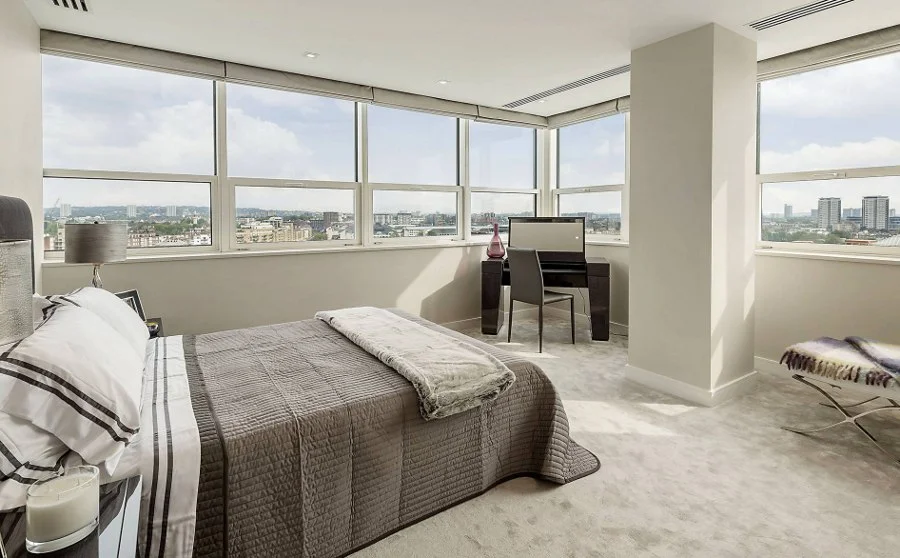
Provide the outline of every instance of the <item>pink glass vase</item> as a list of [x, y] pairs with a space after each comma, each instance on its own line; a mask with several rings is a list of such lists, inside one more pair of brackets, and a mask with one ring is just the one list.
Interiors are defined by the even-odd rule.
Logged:
[[488, 258], [497, 259], [505, 257], [505, 249], [499, 234], [499, 224], [495, 222], [493, 225], [494, 231], [493, 236], [487, 249], [487, 254]]

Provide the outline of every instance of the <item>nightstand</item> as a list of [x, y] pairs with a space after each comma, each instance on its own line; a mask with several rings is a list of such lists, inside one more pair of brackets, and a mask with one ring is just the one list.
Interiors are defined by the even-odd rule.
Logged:
[[98, 528], [86, 538], [65, 549], [56, 552], [40, 554], [32, 554], [24, 551], [25, 526], [24, 509], [8, 513], [12, 516], [17, 516], [10, 522], [14, 526], [4, 542], [11, 558], [15, 556], [26, 556], [32, 558], [131, 558], [136, 557], [141, 499], [141, 476], [137, 476], [100, 486], [100, 512]]
[[162, 318], [149, 318], [145, 320], [145, 324], [147, 325], [151, 340], [152, 339], [164, 336], [163, 329], [163, 322]]

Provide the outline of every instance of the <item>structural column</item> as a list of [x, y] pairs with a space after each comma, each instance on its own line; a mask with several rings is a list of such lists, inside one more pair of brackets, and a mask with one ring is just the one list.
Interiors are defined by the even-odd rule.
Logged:
[[754, 253], [758, 216], [755, 177], [756, 137], [756, 42], [714, 23], [633, 51], [631, 75], [629, 356], [628, 376], [637, 382], [707, 406], [741, 393], [754, 380]]

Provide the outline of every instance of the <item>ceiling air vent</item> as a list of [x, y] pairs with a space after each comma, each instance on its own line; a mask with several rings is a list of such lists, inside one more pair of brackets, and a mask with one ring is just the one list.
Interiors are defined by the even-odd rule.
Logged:
[[89, 10], [88, 0], [49, 0], [54, 6], [67, 9], [74, 11], [87, 13], [91, 10]]
[[748, 26], [760, 31], [774, 27], [817, 13], [854, 1], [855, 0], [820, 0], [748, 23]]
[[504, 105], [505, 108], [513, 109], [551, 96], [559, 93], [567, 91], [587, 85], [615, 76], [626, 73], [630, 71], [630, 65], [627, 65], [609, 70], [566, 84], [520, 99]]

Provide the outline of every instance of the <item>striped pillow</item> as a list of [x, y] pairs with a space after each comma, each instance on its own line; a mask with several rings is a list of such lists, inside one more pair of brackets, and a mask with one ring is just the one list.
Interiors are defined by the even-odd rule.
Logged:
[[102, 288], [84, 287], [65, 295], [56, 295], [47, 297], [50, 301], [60, 304], [82, 307], [97, 315], [123, 337], [134, 349], [142, 361], [146, 358], [149, 331], [145, 323], [131, 307], [116, 295]]
[[139, 428], [144, 363], [125, 339], [98, 316], [83, 308], [58, 305], [47, 310], [48, 318], [38, 326], [32, 335], [18, 342], [0, 348], [0, 411], [28, 422], [54, 436], [89, 463], [104, 466], [108, 474], [113, 472], [124, 449]]
[[67, 447], [56, 437], [36, 427], [29, 422], [12, 416], [4, 412], [0, 412], [0, 512], [11, 510], [24, 505], [26, 492], [29, 486], [38, 480], [42, 480], [58, 472], [62, 472], [66, 456], [71, 455]]

